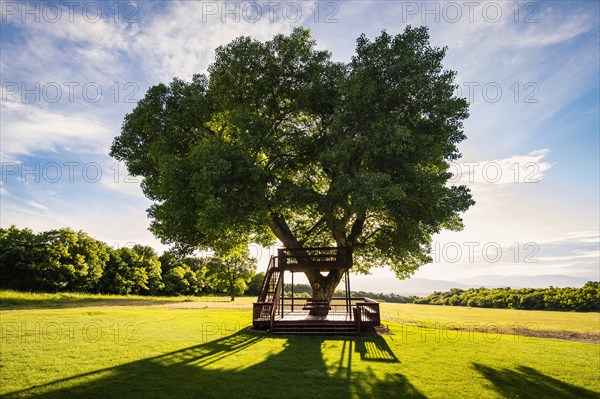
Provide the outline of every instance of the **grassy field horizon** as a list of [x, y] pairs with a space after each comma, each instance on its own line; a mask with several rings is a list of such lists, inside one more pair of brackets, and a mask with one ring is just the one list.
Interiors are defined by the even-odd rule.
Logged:
[[[448, 307], [382, 303], [383, 324], [388, 326], [390, 334], [358, 337], [310, 337], [274, 336], [250, 330], [252, 297], [241, 297], [232, 302], [226, 297], [183, 298], [163, 297], [68, 296], [63, 298], [44, 294], [25, 294], [19, 301], [15, 293], [0, 292], [0, 395], [4, 397], [57, 398], [198, 398], [246, 397], [335, 398], [389, 398], [394, 397], [427, 398], [469, 397], [486, 398], [597, 398], [600, 393], [600, 345], [592, 342], [576, 342], [569, 338], [578, 334], [599, 335], [600, 313], [584, 313]], [[560, 339], [531, 335], [530, 331], [552, 331], [564, 333]]]

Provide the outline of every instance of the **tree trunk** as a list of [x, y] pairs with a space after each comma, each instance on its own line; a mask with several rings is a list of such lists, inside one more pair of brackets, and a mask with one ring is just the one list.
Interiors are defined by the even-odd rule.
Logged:
[[[332, 297], [335, 289], [341, 280], [344, 274], [344, 269], [333, 269], [325, 276], [321, 274], [319, 270], [312, 270], [305, 272], [313, 291], [313, 299], [330, 300]], [[288, 248], [301, 248], [303, 247], [293, 234], [283, 216], [275, 212], [271, 212], [267, 218], [267, 223], [270, 228], [278, 239]], [[364, 215], [362, 212], [357, 218], [353, 225], [350, 240], [346, 238], [343, 232], [332, 232], [337, 243], [338, 247], [351, 246], [354, 244], [354, 240], [360, 235], [364, 221]], [[311, 315], [325, 316], [329, 313], [327, 309], [314, 309], [310, 311]]]
[[[317, 270], [313, 270], [305, 272], [313, 291], [313, 298], [319, 300], [331, 300], [331, 299], [336, 288], [344, 275], [344, 269], [333, 269], [325, 276]], [[329, 310], [326, 308], [321, 309], [311, 309], [309, 314], [315, 316], [326, 316]]]

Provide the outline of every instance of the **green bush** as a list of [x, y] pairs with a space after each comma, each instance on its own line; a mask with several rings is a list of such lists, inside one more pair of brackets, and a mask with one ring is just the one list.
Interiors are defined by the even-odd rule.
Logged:
[[582, 288], [559, 288], [533, 289], [529, 288], [521, 289], [500, 288], [496, 289], [479, 288], [466, 290], [452, 289], [447, 292], [436, 292], [426, 297], [414, 299], [414, 304], [423, 304], [493, 308], [502, 308], [536, 310], [590, 311], [600, 311], [600, 297], [599, 282], [588, 281]]

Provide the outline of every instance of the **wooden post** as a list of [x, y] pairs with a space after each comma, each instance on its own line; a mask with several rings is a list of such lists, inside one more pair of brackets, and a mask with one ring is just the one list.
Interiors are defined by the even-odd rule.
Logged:
[[350, 285], [349, 276], [349, 272], [350, 271], [346, 270], [345, 274], [345, 278], [346, 298], [346, 309], [348, 314], [352, 313], [351, 312]]
[[285, 283], [284, 278], [284, 270], [282, 270], [281, 273], [281, 291], [280, 295], [281, 301], [281, 316], [283, 319], [284, 315], [284, 287]]
[[294, 312], [294, 273], [292, 270], [291, 274], [292, 280], [291, 285], [292, 283], [291, 290], [292, 288], [291, 294], [292, 292], [291, 307], [291, 311]]
[[356, 306], [353, 310], [355, 321], [356, 326], [357, 330], [357, 335], [360, 336], [361, 334], [361, 324], [360, 307], [358, 306]]

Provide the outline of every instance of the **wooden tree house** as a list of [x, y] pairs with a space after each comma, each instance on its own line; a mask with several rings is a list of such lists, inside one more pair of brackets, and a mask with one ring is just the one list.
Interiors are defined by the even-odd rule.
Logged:
[[[333, 335], [353, 335], [372, 330], [380, 324], [379, 302], [367, 298], [353, 298], [350, 294], [349, 270], [352, 266], [352, 248], [322, 247], [318, 248], [280, 248], [277, 255], [271, 258], [259, 296], [253, 307], [253, 328], [258, 329], [267, 329], [274, 334], [310, 334]], [[327, 272], [333, 269], [340, 269], [344, 270], [345, 296], [326, 299], [304, 298], [294, 298], [293, 279], [294, 273], [317, 269], [321, 272]], [[292, 275], [292, 297], [284, 297], [284, 276], [287, 271]]]

